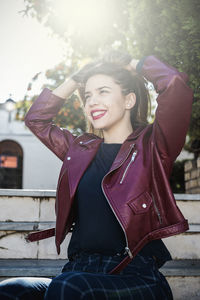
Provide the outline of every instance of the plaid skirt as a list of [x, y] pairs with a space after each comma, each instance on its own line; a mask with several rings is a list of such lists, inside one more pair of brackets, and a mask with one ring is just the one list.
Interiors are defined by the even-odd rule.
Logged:
[[62, 274], [54, 278], [46, 291], [45, 300], [53, 300], [57, 299], [62, 300], [75, 299], [90, 300], [101, 300], [105, 299], [122, 300], [173, 300], [172, 292], [168, 283], [163, 274], [159, 271], [155, 261], [152, 257], [148, 256], [145, 257], [138, 254], [127, 267], [122, 270], [120, 274], [107, 274], [124, 258], [120, 255], [110, 256], [106, 256], [98, 254], [90, 254], [82, 253], [77, 255], [63, 267]]

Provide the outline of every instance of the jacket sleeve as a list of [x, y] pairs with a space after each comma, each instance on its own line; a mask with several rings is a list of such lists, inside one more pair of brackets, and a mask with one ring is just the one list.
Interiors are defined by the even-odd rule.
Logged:
[[167, 157], [172, 161], [174, 161], [184, 146], [186, 134], [189, 126], [192, 106], [193, 95], [192, 91], [186, 83], [188, 79], [187, 75], [162, 62], [153, 56], [148, 56], [143, 60], [143, 64], [140, 67], [139, 73], [149, 81], [152, 82], [158, 94], [157, 100], [158, 104], [155, 115], [155, 120], [153, 126], [153, 131], [152, 140], [156, 145], [160, 154], [163, 159]]
[[76, 138], [68, 130], [60, 128], [53, 123], [52, 119], [56, 116], [59, 111], [65, 100], [53, 94], [50, 90], [46, 88], [42, 92], [32, 105], [25, 117], [25, 123], [28, 128], [54, 153], [62, 160], [64, 160], [65, 156], [70, 144]]

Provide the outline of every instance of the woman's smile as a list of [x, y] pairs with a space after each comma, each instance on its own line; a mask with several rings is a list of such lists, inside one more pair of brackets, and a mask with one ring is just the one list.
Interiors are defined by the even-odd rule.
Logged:
[[96, 120], [101, 118], [106, 114], [107, 110], [101, 110], [96, 109], [91, 111], [91, 115], [93, 120]]

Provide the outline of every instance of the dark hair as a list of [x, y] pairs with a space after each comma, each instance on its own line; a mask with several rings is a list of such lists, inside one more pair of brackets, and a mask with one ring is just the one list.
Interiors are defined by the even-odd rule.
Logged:
[[[83, 82], [81, 88], [79, 88], [79, 92], [83, 105], [85, 102], [85, 98], [84, 94], [85, 90], [85, 85], [88, 79], [94, 75], [101, 74], [109, 76], [114, 79], [115, 83], [119, 84], [122, 90], [123, 95], [127, 95], [132, 92], [136, 94], [136, 103], [131, 110], [131, 124], [134, 129], [142, 125], [147, 125], [148, 123], [147, 118], [150, 101], [149, 93], [148, 93], [146, 80], [140, 75], [134, 75], [128, 70], [118, 65], [111, 63], [105, 62], [97, 63], [92, 66], [86, 73], [83, 79]], [[98, 134], [91, 125], [92, 124], [88, 124], [88, 131], [94, 133]]]

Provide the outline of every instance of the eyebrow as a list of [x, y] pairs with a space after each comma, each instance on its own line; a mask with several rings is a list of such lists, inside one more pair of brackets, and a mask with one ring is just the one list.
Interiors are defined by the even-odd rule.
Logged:
[[[104, 88], [106, 88], [110, 89], [112, 88], [107, 86], [103, 86], [98, 88], [95, 90], [100, 90]], [[86, 96], [86, 94], [90, 94], [89, 90], [88, 92], [87, 90], [85, 93]]]

